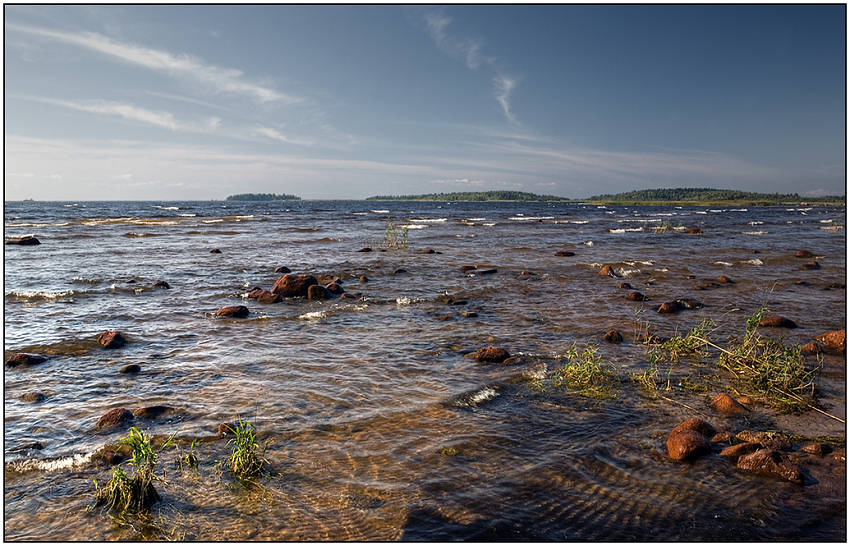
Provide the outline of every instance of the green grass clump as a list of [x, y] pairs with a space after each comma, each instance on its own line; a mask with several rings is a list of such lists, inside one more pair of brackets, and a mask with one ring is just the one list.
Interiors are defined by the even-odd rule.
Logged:
[[182, 472], [184, 466], [190, 470], [197, 470], [199, 463], [199, 458], [198, 453], [195, 447], [197, 443], [197, 439], [193, 439], [189, 446], [188, 452], [179, 457], [178, 461]]
[[551, 382], [553, 386], [566, 388], [573, 393], [595, 398], [606, 399], [613, 398], [612, 388], [615, 377], [611, 366], [603, 364], [600, 357], [597, 353], [598, 348], [594, 345], [589, 345], [580, 351], [574, 344], [567, 353], [567, 363], [552, 375]]
[[248, 479], [259, 475], [263, 470], [265, 461], [259, 454], [259, 449], [253, 425], [248, 422], [239, 419], [232, 431], [234, 435], [232, 439], [228, 441], [228, 445], [233, 445], [233, 450], [227, 461], [227, 467], [237, 478]]
[[132, 455], [127, 464], [134, 468], [133, 476], [129, 476], [119, 464], [113, 468], [113, 474], [106, 486], [101, 489], [95, 479], [95, 499], [89, 509], [101, 506], [106, 506], [110, 514], [118, 516], [140, 512], [149, 508], [161, 498], [153, 485], [154, 481], [166, 482], [154, 473], [159, 453], [172, 442], [170, 437], [157, 452], [152, 448], [151, 437], [133, 427], [129, 430], [128, 436], [120, 439], [119, 443], [130, 447]]
[[406, 226], [397, 226], [392, 221], [388, 221], [385, 230], [384, 235], [382, 240], [376, 244], [374, 243], [370, 246], [386, 250], [399, 250], [407, 248], [408, 244], [408, 236], [409, 228]]

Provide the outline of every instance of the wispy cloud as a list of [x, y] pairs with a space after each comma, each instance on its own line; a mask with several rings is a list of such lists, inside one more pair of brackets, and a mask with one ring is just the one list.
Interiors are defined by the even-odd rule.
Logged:
[[446, 29], [452, 21], [452, 19], [435, 12], [430, 12], [425, 15], [425, 23], [428, 31], [438, 48], [449, 56], [463, 60], [470, 69], [477, 70], [482, 63], [481, 48], [481, 41], [473, 39], [455, 39], [450, 37]]
[[510, 101], [510, 96], [517, 83], [515, 79], [502, 75], [498, 75], [494, 80], [496, 99], [502, 108], [504, 114], [507, 119], [515, 124], [516, 120], [512, 111]]
[[44, 98], [32, 98], [32, 100], [85, 112], [102, 115], [119, 117], [128, 120], [140, 122], [173, 130], [177, 130], [181, 128], [172, 113], [145, 109], [130, 104], [111, 101], [99, 100], [83, 102]]
[[277, 130], [272, 128], [261, 126], [257, 126], [254, 130], [255, 133], [261, 135], [270, 139], [292, 144], [303, 145], [308, 146], [313, 144], [313, 141], [305, 139], [294, 138], [281, 133]]
[[290, 103], [299, 102], [299, 98], [282, 93], [270, 87], [246, 80], [242, 72], [236, 69], [219, 67], [187, 54], [176, 55], [166, 51], [117, 41], [97, 33], [73, 33], [16, 24], [5, 24], [6, 31], [15, 31], [54, 40], [95, 51], [128, 63], [137, 65], [175, 77], [190, 79], [207, 85], [213, 91], [223, 93], [248, 96], [260, 102], [277, 102]]

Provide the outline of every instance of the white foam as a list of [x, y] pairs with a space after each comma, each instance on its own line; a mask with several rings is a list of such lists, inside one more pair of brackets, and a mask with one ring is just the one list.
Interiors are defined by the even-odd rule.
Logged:
[[67, 291], [56, 292], [40, 291], [33, 291], [11, 292], [9, 296], [21, 299], [41, 299], [52, 300], [74, 295], [76, 292], [72, 289]]
[[742, 209], [729, 209], [729, 212], [746, 212], [749, 210], [745, 208], [740, 208]]
[[155, 208], [162, 210], [179, 210], [179, 207], [175, 206], [162, 206], [156, 205]]
[[548, 220], [552, 220], [555, 218], [551, 216], [534, 217], [530, 216], [525, 216], [520, 214], [513, 217], [508, 218], [509, 220], [518, 221], [527, 221]]
[[761, 260], [756, 258], [757, 259], [754, 259], [743, 261], [740, 263], [751, 265], [760, 266], [764, 264]]
[[329, 315], [329, 310], [324, 310], [322, 311], [318, 311], [310, 312], [302, 314], [297, 317], [298, 319], [307, 320], [317, 320], [325, 317]]
[[475, 393], [469, 397], [469, 402], [474, 405], [490, 400], [494, 398], [498, 395], [497, 391], [491, 387], [487, 387]]
[[388, 213], [391, 211], [383, 209], [379, 209], [377, 210], [371, 210], [372, 213]]
[[214, 219], [210, 220], [202, 220], [201, 222], [205, 224], [207, 224], [220, 223], [224, 221], [223, 219]]
[[483, 226], [491, 227], [496, 225], [496, 223], [492, 223], [493, 222], [489, 223], [482, 223], [482, 227]]
[[195, 217], [198, 215], [194, 213], [181, 213], [177, 215], [181, 217]]
[[719, 261], [714, 262], [715, 265], [721, 265], [729, 267], [731, 267], [733, 264], [729, 262]]
[[428, 227], [427, 225], [417, 224], [407, 224], [409, 225], [404, 225], [400, 226], [401, 228], [410, 230], [411, 229], [424, 229]]
[[72, 456], [53, 459], [29, 459], [10, 463], [11, 468], [19, 472], [24, 472], [38, 470], [49, 472], [54, 471], [65, 470], [85, 465], [91, 462], [93, 452], [86, 454], [76, 454]]
[[583, 242], [580, 244], [587, 246], [593, 246], [593, 241], [591, 240]]
[[487, 219], [485, 217], [481, 217], [479, 218], [469, 218], [465, 220], [472, 222], [477, 221], [483, 221]]
[[654, 271], [659, 272], [668, 272], [668, 269], [666, 268], [656, 268], [658, 269], [654, 269]]
[[750, 232], [742, 232], [742, 234], [747, 235], [755, 235], [753, 236], [763, 235], [769, 233], [766, 231], [752, 231]]
[[761, 225], [765, 222], [761, 221], [751, 221], [746, 223], [749, 225]]
[[828, 219], [824, 220], [820, 220], [820, 223], [831, 223], [834, 221], [831, 219]]
[[626, 228], [612, 229], [608, 229], [608, 232], [614, 234], [620, 234], [628, 232], [640, 232], [644, 231], [644, 227], [639, 227], [637, 228]]
[[641, 270], [637, 268], [632, 269], [622, 268], [615, 270], [618, 275], [624, 277], [631, 277], [637, 274], [641, 273]]
[[447, 221], [447, 218], [413, 218], [408, 221], [416, 223], [442, 223]]

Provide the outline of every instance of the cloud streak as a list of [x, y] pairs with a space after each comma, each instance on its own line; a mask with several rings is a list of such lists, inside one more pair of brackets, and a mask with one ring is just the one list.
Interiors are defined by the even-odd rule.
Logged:
[[241, 71], [236, 69], [219, 67], [187, 54], [176, 55], [169, 52], [137, 45], [119, 42], [97, 33], [73, 33], [16, 24], [6, 24], [6, 31], [20, 32], [53, 40], [90, 50], [119, 60], [178, 78], [190, 79], [203, 84], [216, 92], [237, 95], [247, 96], [261, 103], [277, 102], [284, 103], [294, 103], [302, 100], [296, 97], [284, 94], [270, 87], [247, 81]]
[[513, 123], [517, 122], [511, 109], [510, 96], [517, 83], [515, 79], [503, 75], [499, 75], [494, 79], [494, 83], [496, 95], [496, 99], [500, 105], [506, 118]]
[[100, 100], [87, 102], [81, 102], [44, 98], [33, 98], [32, 100], [58, 106], [95, 114], [118, 117], [128, 120], [135, 121], [168, 129], [174, 131], [182, 128], [172, 113], [145, 109], [130, 104], [111, 101]]

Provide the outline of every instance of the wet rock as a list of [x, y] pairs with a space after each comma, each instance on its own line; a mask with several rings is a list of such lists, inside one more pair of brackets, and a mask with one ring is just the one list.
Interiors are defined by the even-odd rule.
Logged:
[[102, 452], [103, 459], [106, 464], [110, 466], [114, 466], [120, 463], [125, 460], [124, 455], [118, 452], [108, 449], [107, 449]]
[[223, 422], [218, 425], [217, 430], [217, 436], [221, 437], [229, 435], [234, 435], [236, 426], [232, 423], [228, 422]]
[[48, 358], [41, 355], [30, 353], [14, 353], [7, 361], [7, 365], [11, 367], [22, 366], [29, 366], [39, 364], [45, 362]]
[[446, 321], [451, 319], [452, 318], [448, 315], [440, 315], [442, 316], [438, 316], [438, 320], [442, 321]]
[[478, 316], [478, 313], [473, 311], [461, 311], [460, 315], [466, 318], [473, 318]]
[[771, 316], [764, 317], [760, 320], [759, 325], [761, 327], [792, 328], [798, 328], [795, 322], [782, 316], [774, 315]]
[[22, 453], [35, 450], [38, 451], [44, 449], [44, 445], [38, 441], [33, 441], [35, 442], [24, 443], [7, 449], [9, 453]]
[[509, 365], [514, 365], [519, 364], [523, 362], [522, 358], [515, 356], [507, 358], [502, 362], [502, 364]]
[[794, 255], [795, 257], [800, 258], [814, 258], [815, 254], [809, 251], [805, 250], [797, 250]]
[[839, 355], [845, 353], [845, 329], [838, 330], [829, 332], [819, 335], [814, 338], [822, 343], [824, 352]]
[[398, 268], [394, 270], [393, 270], [391, 274], [393, 275], [404, 274], [402, 273], [407, 273], [407, 270], [402, 268]]
[[722, 432], [714, 435], [710, 440], [711, 443], [731, 443], [731, 437], [729, 433]]
[[716, 433], [711, 425], [699, 419], [688, 419], [673, 429], [668, 438], [666, 444], [668, 451], [668, 455], [675, 460], [685, 460], [692, 459], [711, 452], [709, 440]]
[[321, 300], [329, 298], [329, 292], [325, 287], [318, 285], [312, 285], [308, 287], [307, 298], [311, 300]]
[[221, 253], [220, 249], [216, 248], [214, 248], [210, 250], [210, 253], [216, 254], [220, 254]]
[[99, 344], [108, 349], [119, 348], [126, 344], [126, 340], [120, 332], [113, 330], [107, 330], [98, 335], [97, 340]]
[[696, 276], [692, 274], [687, 274], [685, 278], [689, 280], [695, 279], [696, 277]]
[[126, 374], [134, 374], [139, 373], [141, 369], [138, 364], [129, 364], [122, 367], [119, 371], [119, 373]]
[[801, 346], [801, 353], [806, 354], [816, 355], [821, 353], [822, 351], [820, 344], [817, 342], [811, 342]]
[[725, 447], [720, 453], [721, 456], [735, 458], [755, 452], [764, 447], [761, 444], [752, 442], [748, 442]]
[[276, 273], [286, 274], [287, 273], [291, 273], [291, 270], [287, 267], [283, 266], [279, 266], [273, 271]]
[[623, 341], [623, 337], [619, 331], [615, 329], [611, 329], [603, 335], [603, 339], [607, 342], [617, 344], [621, 343]]
[[741, 456], [738, 460], [737, 467], [742, 470], [759, 474], [776, 477], [799, 484], [803, 483], [803, 474], [800, 468], [789, 460], [787, 456], [777, 451], [765, 448], [746, 455]]
[[476, 268], [476, 266], [472, 265], [464, 265], [460, 267], [461, 271], [465, 272], [475, 270]]
[[215, 317], [238, 318], [243, 318], [249, 316], [249, 311], [247, 307], [240, 305], [235, 306], [229, 306], [223, 307], [219, 309], [215, 312]]
[[358, 252], [372, 252], [372, 248], [370, 247], [364, 247], [357, 251]]
[[843, 290], [847, 287], [844, 283], [832, 282], [825, 286], [824, 290], [838, 289]]
[[116, 408], [107, 412], [107, 413], [100, 417], [95, 426], [95, 430], [98, 431], [109, 430], [124, 425], [129, 421], [133, 420], [133, 416], [132, 412], [125, 408]]
[[341, 300], [342, 299], [356, 299], [361, 298], [361, 294], [359, 292], [355, 293], [347, 293], [345, 292], [340, 295]]
[[151, 406], [138, 408], [132, 412], [135, 417], [150, 419], [154, 419], [174, 410], [171, 407], [162, 405]]
[[319, 285], [325, 286], [332, 283], [342, 284], [342, 280], [338, 276], [326, 274], [319, 274], [315, 276], [316, 280]]
[[325, 287], [328, 292], [332, 294], [341, 294], [345, 291], [344, 290], [340, 284], [335, 282], [327, 285]]
[[157, 280], [153, 285], [154, 287], [166, 289], [170, 289], [171, 287], [169, 283], [163, 280]]
[[755, 400], [747, 396], [744, 396], [737, 398], [737, 402], [742, 405], [746, 407], [747, 406], [755, 404], [756, 402]]
[[560, 250], [555, 252], [555, 256], [566, 257], [575, 256], [575, 252], [566, 250]]
[[478, 350], [475, 354], [475, 359], [480, 362], [500, 363], [510, 357], [510, 354], [505, 350], [499, 347], [493, 346], [489, 346]]
[[729, 416], [745, 414], [748, 410], [746, 408], [726, 393], [721, 393], [712, 399], [710, 404], [712, 408], [720, 414]]
[[649, 298], [643, 294], [637, 291], [633, 291], [626, 295], [625, 298], [630, 301], [647, 301]]
[[22, 394], [19, 398], [21, 401], [29, 403], [36, 403], [44, 401], [47, 397], [42, 393], [33, 391]]
[[259, 303], [268, 304], [277, 303], [283, 300], [282, 299], [281, 296], [265, 290], [256, 288], [248, 292], [247, 298], [256, 300]]
[[437, 253], [434, 249], [430, 248], [427, 248], [419, 250], [418, 249], [417, 253], [422, 254], [433, 254]]
[[734, 282], [730, 277], [723, 275], [716, 277], [717, 282], [721, 283], [722, 284], [733, 284]]
[[805, 270], [815, 270], [820, 269], [820, 264], [816, 261], [810, 261], [800, 266], [800, 269]]
[[709, 290], [719, 288], [721, 285], [715, 282], [709, 281], [701, 281], [694, 286], [694, 290]]
[[689, 227], [691, 228], [686, 228], [683, 233], [690, 234], [701, 234], [702, 232], [701, 228], [697, 227]]
[[610, 264], [606, 264], [601, 267], [601, 268], [598, 274], [601, 276], [610, 276], [615, 277], [617, 276], [613, 268]]
[[361, 277], [360, 275], [359, 282], [362, 283], [368, 283], [369, 281], [368, 277], [364, 275], [362, 275]]
[[682, 308], [678, 301], [672, 301], [668, 302], [664, 302], [655, 310], [659, 313], [678, 313]]
[[627, 282], [623, 281], [622, 281], [618, 283], [617, 288], [620, 289], [624, 289], [633, 290], [633, 288], [631, 284]]
[[832, 451], [831, 447], [829, 445], [818, 442], [813, 442], [805, 445], [800, 448], [800, 451], [821, 457], [828, 453]]
[[5, 244], [9, 245], [32, 246], [41, 244], [39, 240], [35, 236], [31, 235], [27, 235], [19, 237], [12, 237], [5, 239]]
[[697, 300], [691, 299], [679, 299], [675, 301], [677, 302], [681, 308], [686, 309], [698, 309], [704, 307], [703, 303]]
[[317, 279], [311, 275], [295, 274], [290, 273], [282, 276], [277, 280], [271, 290], [272, 293], [285, 297], [307, 297], [308, 287], [319, 284]]
[[495, 268], [491, 268], [487, 269], [478, 269], [473, 272], [477, 275], [485, 275], [494, 274], [498, 272], [499, 271]]
[[761, 444], [767, 448], [778, 450], [787, 451], [791, 449], [792, 443], [787, 435], [776, 432], [756, 432], [745, 430], [737, 433], [736, 438], [744, 442], [756, 442]]

